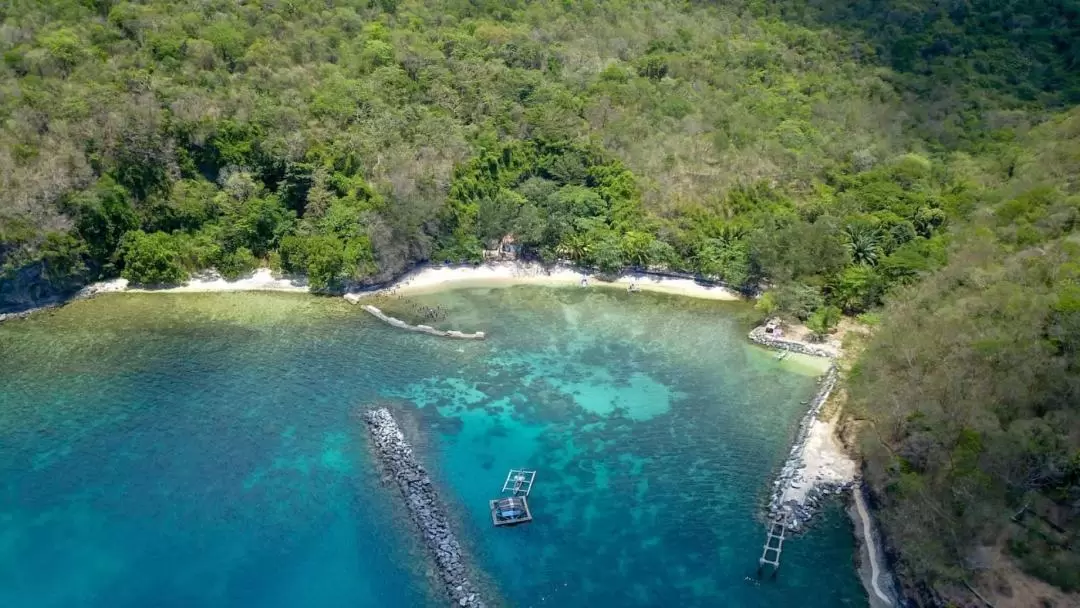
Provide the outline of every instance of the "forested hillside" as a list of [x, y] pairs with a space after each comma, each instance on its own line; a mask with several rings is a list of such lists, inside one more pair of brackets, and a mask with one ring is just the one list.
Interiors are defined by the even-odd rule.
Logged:
[[[4, 19], [2, 255], [7, 274], [40, 272], [57, 289], [118, 272], [144, 283], [174, 282], [206, 265], [234, 275], [264, 260], [309, 275], [320, 288], [373, 276], [385, 278], [415, 260], [477, 260], [485, 241], [513, 231], [524, 245], [545, 258], [562, 256], [600, 267], [657, 264], [701, 272], [739, 284], [771, 276], [798, 281], [789, 296], [800, 310], [821, 307], [829, 282], [851, 266], [846, 241], [897, 266], [881, 284], [849, 286], [837, 304], [854, 311], [894, 283], [937, 263], [942, 245], [934, 238], [955, 202], [931, 161], [903, 134], [906, 112], [885, 68], [864, 61], [840, 35], [762, 16], [750, 7], [701, 8], [675, 3], [587, 3], [569, 10], [561, 3], [422, 3], [316, 2], [212, 3], [77, 3], [59, 1], [24, 3]], [[867, 283], [857, 270], [847, 283]]]
[[964, 581], [983, 586], [987, 551], [1012, 556], [1026, 571], [1063, 588], [1080, 588], [1076, 535], [1080, 504], [1080, 236], [1080, 118], [1068, 109], [1080, 101], [1080, 6], [1076, 0], [858, 0], [683, 2], [318, 0], [202, 1], [19, 0], [0, 10], [0, 311], [68, 293], [92, 280], [119, 275], [144, 284], [173, 284], [206, 267], [234, 277], [262, 264], [307, 276], [319, 290], [390, 278], [415, 262], [477, 262], [484, 247], [511, 232], [530, 255], [611, 270], [640, 265], [689, 271], [750, 288], [767, 286], [760, 307], [828, 330], [840, 315], [872, 311], [882, 322], [851, 378], [852, 409], [865, 424], [867, 468], [904, 580], [951, 593]]
[[1024, 570], [1065, 590], [1080, 591], [1080, 323], [1080, 111], [1074, 111], [1032, 131], [1022, 141], [1024, 152], [1003, 178], [965, 157], [961, 169], [972, 183], [981, 183], [980, 207], [963, 231], [955, 231], [948, 265], [911, 288], [894, 293], [885, 309], [884, 321], [850, 375], [851, 414], [869, 422], [862, 443], [868, 476], [879, 492], [883, 524], [903, 556], [904, 571], [913, 579], [940, 583], [982, 582], [984, 590], [1002, 586], [994, 567], [1001, 554], [1014, 556]]

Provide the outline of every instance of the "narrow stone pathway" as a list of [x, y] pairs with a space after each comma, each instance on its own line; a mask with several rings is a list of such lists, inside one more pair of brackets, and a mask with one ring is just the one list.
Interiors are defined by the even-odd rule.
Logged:
[[892, 602], [888, 595], [884, 593], [879, 585], [879, 575], [881, 570], [877, 553], [877, 544], [872, 531], [870, 519], [864, 502], [861, 485], [854, 489], [855, 506], [862, 523], [864, 540], [866, 544], [871, 570], [871, 586], [876, 596], [887, 606], [893, 606]]

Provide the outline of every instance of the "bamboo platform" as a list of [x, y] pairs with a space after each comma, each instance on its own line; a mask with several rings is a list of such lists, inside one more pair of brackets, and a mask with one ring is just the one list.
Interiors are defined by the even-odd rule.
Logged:
[[772, 565], [774, 576], [780, 565], [780, 559], [785, 538], [786, 528], [785, 522], [778, 520], [774, 520], [770, 525], [767, 535], [762, 554], [759, 560], [759, 574], [766, 565]]
[[491, 500], [489, 504], [493, 525], [498, 526], [511, 526], [531, 522], [533, 518], [527, 500], [534, 483], [536, 472], [522, 469], [510, 469], [502, 487], [502, 493], [511, 495]]

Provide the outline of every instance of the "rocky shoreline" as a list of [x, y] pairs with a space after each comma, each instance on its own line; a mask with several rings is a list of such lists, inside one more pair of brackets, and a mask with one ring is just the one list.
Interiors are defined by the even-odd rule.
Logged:
[[107, 293], [123, 291], [108, 283], [96, 283], [83, 288], [67, 299], [47, 302], [43, 303], [39, 306], [17, 312], [9, 313], [0, 313], [0, 323], [8, 321], [27, 318], [40, 312], [61, 307], [69, 303], [92, 298], [102, 293]]
[[[766, 333], [762, 325], [749, 332], [749, 340], [773, 349], [784, 350], [812, 356], [826, 357], [832, 361], [826, 373], [819, 379], [817, 391], [800, 422], [795, 440], [777, 478], [774, 482], [767, 510], [768, 520], [785, 520], [789, 530], [800, 531], [805, 527], [826, 497], [848, 491], [853, 487], [854, 479], [839, 481], [823, 481], [803, 478], [802, 471], [806, 464], [804, 456], [810, 434], [819, 413], [837, 383], [838, 369], [834, 359], [837, 354], [828, 348], [775, 337]], [[787, 497], [803, 483], [813, 484], [796, 500]]]
[[815, 345], [797, 341], [778, 338], [767, 333], [764, 326], [758, 326], [749, 332], [749, 339], [754, 342], [773, 349], [784, 350], [807, 355], [834, 359], [838, 354], [834, 349], [824, 345]]
[[482, 608], [486, 606], [469, 577], [461, 548], [450, 527], [430, 478], [423, 467], [415, 459], [411, 449], [387, 408], [378, 408], [364, 413], [363, 418], [368, 427], [378, 460], [394, 479], [401, 490], [410, 514], [422, 533], [426, 544], [433, 555], [439, 574], [454, 605], [464, 608]]
[[[449, 338], [475, 340], [482, 340], [486, 337], [484, 332], [467, 333], [454, 330], [439, 330], [427, 325], [411, 325], [399, 319], [385, 314], [378, 308], [372, 305], [363, 305], [362, 309], [379, 319], [392, 326], [403, 330]], [[358, 300], [354, 299], [350, 299], [347, 294], [346, 298], [349, 302], [355, 304]]]
[[819, 482], [809, 481], [814, 484], [806, 493], [802, 500], [784, 500], [786, 496], [796, 483], [800, 483], [800, 471], [804, 465], [804, 453], [813, 423], [837, 382], [838, 376], [837, 366], [833, 364], [819, 380], [819, 387], [800, 423], [796, 438], [786, 461], [773, 485], [773, 490], [768, 507], [769, 519], [786, 519], [788, 529], [795, 531], [801, 530], [817, 510], [824, 497], [851, 489], [854, 480], [839, 482]]
[[58, 307], [60, 304], [51, 304], [49, 305], [45, 305], [27, 310], [14, 313], [0, 313], [0, 323], [11, 320], [22, 319], [44, 310]]

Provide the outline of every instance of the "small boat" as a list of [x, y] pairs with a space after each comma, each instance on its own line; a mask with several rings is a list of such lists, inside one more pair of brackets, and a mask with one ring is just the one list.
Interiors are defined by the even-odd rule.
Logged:
[[789, 356], [790, 352], [786, 350], [782, 350], [784, 351], [779, 352], [776, 357], [776, 360], [781, 361], [785, 359]]

